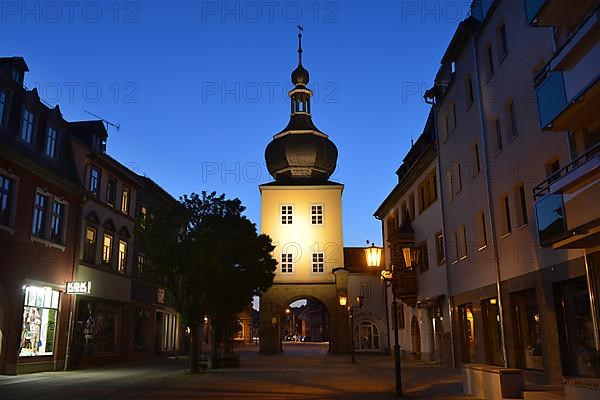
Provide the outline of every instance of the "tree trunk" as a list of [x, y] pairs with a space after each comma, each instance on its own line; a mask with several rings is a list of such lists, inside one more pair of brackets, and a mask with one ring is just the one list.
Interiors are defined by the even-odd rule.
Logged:
[[190, 326], [190, 340], [191, 344], [190, 348], [189, 365], [189, 374], [195, 374], [200, 372], [199, 368], [198, 359], [198, 352], [201, 346], [200, 342], [198, 338], [198, 324], [194, 324]]

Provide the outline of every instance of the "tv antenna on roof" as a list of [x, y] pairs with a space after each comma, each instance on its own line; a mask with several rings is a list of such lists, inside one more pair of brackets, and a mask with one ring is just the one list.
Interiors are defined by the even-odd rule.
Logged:
[[84, 112], [97, 118], [106, 124], [106, 129], [108, 130], [110, 125], [111, 126], [114, 127], [118, 132], [120, 129], [120, 124], [111, 122], [111, 121], [105, 119], [98, 115], [93, 113], [86, 110], [84, 110]]

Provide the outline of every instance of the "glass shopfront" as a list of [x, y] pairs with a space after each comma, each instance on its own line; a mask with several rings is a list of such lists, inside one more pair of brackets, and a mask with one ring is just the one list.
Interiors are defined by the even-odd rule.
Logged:
[[54, 352], [59, 301], [59, 292], [49, 287], [26, 286], [25, 291], [19, 357], [46, 356], [53, 355]]
[[121, 348], [122, 318], [123, 313], [121, 305], [117, 304], [98, 302], [94, 301], [80, 300], [79, 305], [77, 323], [77, 329], [78, 333], [81, 337], [76, 339], [82, 340], [83, 354], [88, 355], [114, 353], [119, 353]]

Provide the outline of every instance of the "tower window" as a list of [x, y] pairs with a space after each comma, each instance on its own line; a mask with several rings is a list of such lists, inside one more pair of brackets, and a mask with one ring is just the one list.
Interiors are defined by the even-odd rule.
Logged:
[[284, 225], [291, 225], [293, 222], [293, 206], [291, 205], [282, 205], [281, 208], [281, 223]]
[[324, 271], [324, 253], [322, 252], [317, 252], [312, 254], [312, 272], [315, 273], [323, 273]]
[[312, 225], [322, 225], [323, 223], [323, 205], [312, 205], [311, 208], [311, 221]]
[[293, 255], [290, 253], [282, 253], [281, 260], [281, 272], [284, 273], [293, 273]]

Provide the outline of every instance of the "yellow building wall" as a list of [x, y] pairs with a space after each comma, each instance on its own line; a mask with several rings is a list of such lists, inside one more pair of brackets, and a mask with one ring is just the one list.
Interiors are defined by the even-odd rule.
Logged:
[[[343, 189], [343, 185], [327, 185], [325, 186], [261, 186], [262, 204], [261, 231], [271, 237], [276, 248], [273, 253], [274, 258], [279, 262], [274, 283], [331, 283], [336, 281], [332, 270], [344, 266], [343, 252], [342, 209], [341, 201]], [[324, 273], [312, 273], [312, 256], [313, 252], [324, 252]], [[282, 273], [281, 266], [281, 253], [289, 253], [293, 255], [294, 268], [293, 273]], [[323, 225], [311, 225], [311, 205], [323, 205]], [[281, 215], [281, 209], [282, 205], [293, 205], [293, 220], [291, 225], [282, 224]]]

